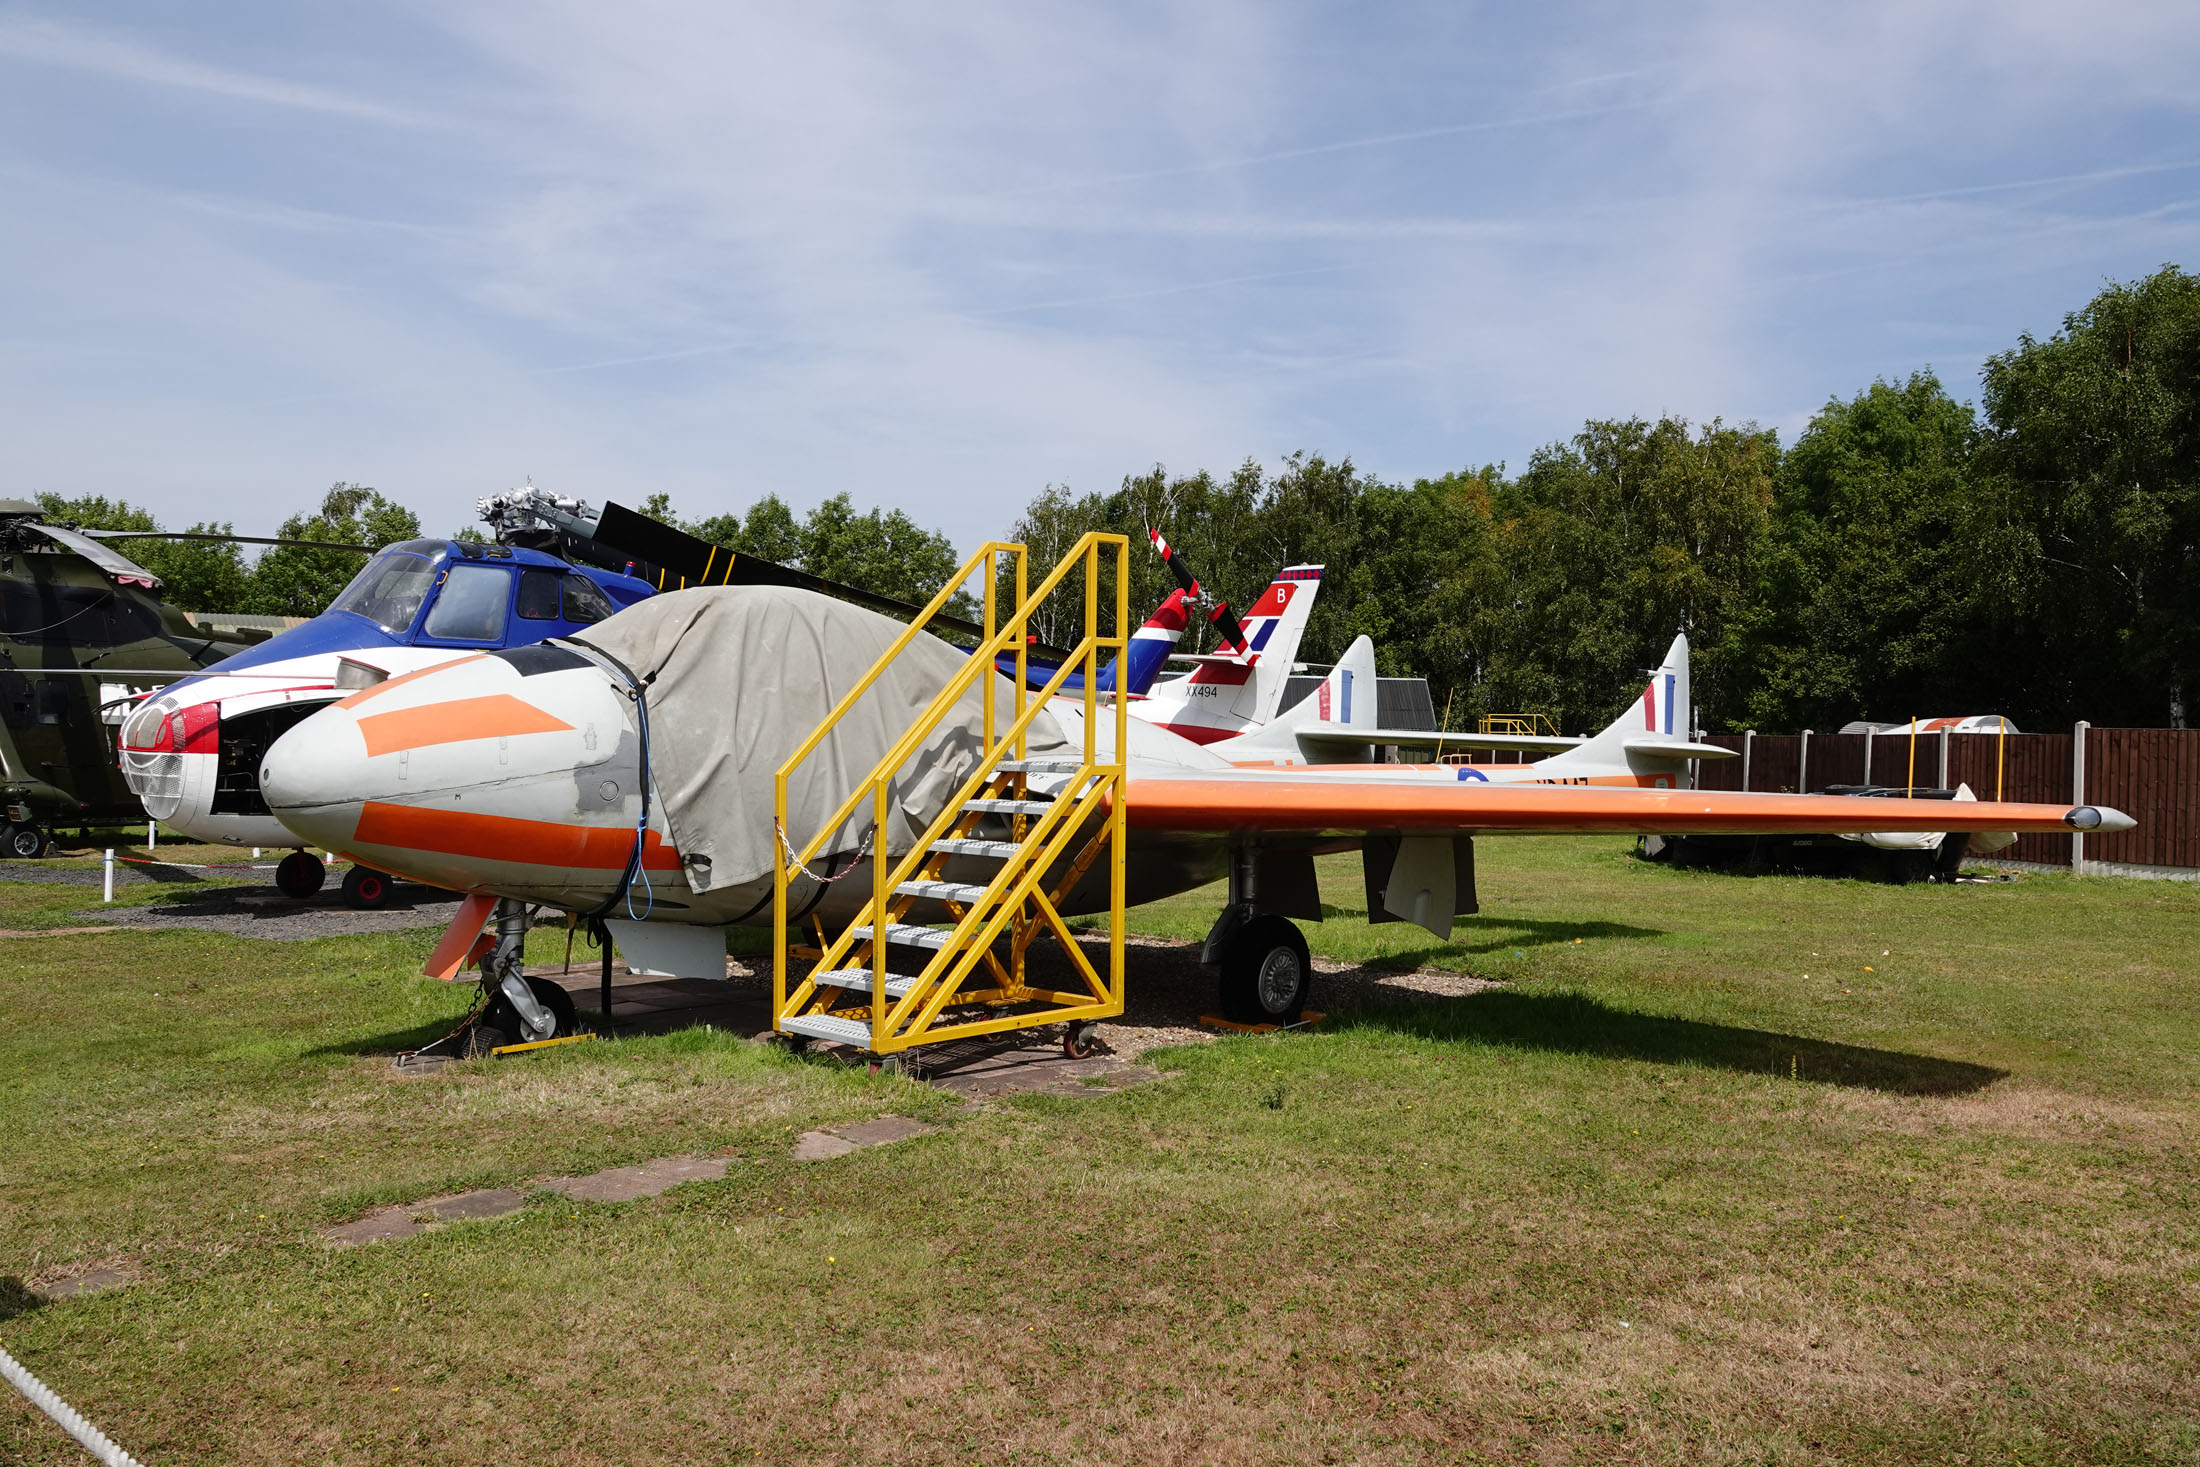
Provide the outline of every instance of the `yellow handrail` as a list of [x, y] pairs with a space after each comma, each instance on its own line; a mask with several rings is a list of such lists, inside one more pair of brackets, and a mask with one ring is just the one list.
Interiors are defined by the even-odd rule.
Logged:
[[[929, 1024], [1006, 921], [1021, 917], [1021, 908], [1097, 799], [1108, 800], [1111, 851], [1110, 912], [1120, 915], [1125, 884], [1123, 783], [1127, 756], [1127, 699], [1116, 696], [1115, 760], [1104, 772], [1097, 769], [1096, 686], [1102, 648], [1122, 654], [1128, 644], [1129, 568], [1126, 537], [1095, 532], [1082, 536], [1035, 591], [1026, 592], [1028, 570], [1024, 546], [990, 541], [973, 555], [776, 772], [774, 822], [780, 848], [774, 875], [774, 1014], [786, 1013], [787, 898], [791, 882], [870, 794], [873, 803], [870, 923], [872, 1002], [868, 1011], [875, 1046], [922, 1005], [921, 1023]], [[1030, 725], [1081, 662], [1084, 733], [1081, 769], [1027, 835], [1021, 813], [1012, 817], [1019, 855], [1005, 863], [983, 896], [958, 922], [959, 950], [942, 950], [887, 1013], [885, 958], [896, 889], [931, 857], [930, 847], [964, 815], [963, 805], [1000, 775], [995, 767], [1005, 755], [1026, 758]], [[985, 571], [985, 638], [870, 774], [798, 852], [787, 832], [787, 794], [790, 777], [973, 573]], [[897, 864], [885, 849], [891, 778], [982, 673], [986, 752], [928, 829]], [[1034, 698], [1027, 687], [1029, 614], [1080, 564], [1085, 568], [1084, 636]], [[1116, 551], [1116, 635], [1098, 635], [1098, 581], [1103, 547]], [[1014, 720], [997, 739], [996, 670], [999, 657], [1014, 645]], [[853, 922], [823, 952], [794, 997], [799, 1004], [817, 991], [817, 974], [834, 969], [856, 940]], [[1015, 562], [1016, 602], [1005, 624], [1000, 617], [997, 558], [1005, 553]], [[1123, 935], [1120, 920], [1111, 923], [1112, 1012], [1120, 1012]], [[1100, 981], [1072, 942], [1069, 951], [1097, 993]], [[1059, 918], [1041, 897], [1042, 915], [1067, 938]], [[1015, 985], [1021, 986], [1023, 942], [1014, 952]], [[945, 962], [956, 970], [944, 985], [935, 970]], [[983, 1029], [1013, 1026], [1014, 1020], [980, 1022]]]
[[[1075, 664], [1075, 656], [1085, 650], [1083, 642], [1070, 659], [1066, 658], [1054, 675], [1006, 733], [992, 744], [939, 814], [882, 885], [889, 892], [926, 858], [929, 848], [960, 815], [962, 804], [993, 778], [992, 766], [1012, 745], [1020, 745], [1031, 724]], [[819, 967], [832, 967], [855, 940], [846, 931], [827, 948]], [[875, 870], [885, 869], [887, 853], [882, 848], [872, 855]], [[898, 768], [901, 761], [880, 765], [888, 769]], [[849, 804], [862, 797], [860, 788]], [[837, 829], [840, 819], [826, 828]], [[887, 781], [875, 781], [883, 789]]]

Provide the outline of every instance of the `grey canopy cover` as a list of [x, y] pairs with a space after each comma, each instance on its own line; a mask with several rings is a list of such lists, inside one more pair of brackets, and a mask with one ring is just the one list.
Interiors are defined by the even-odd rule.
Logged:
[[[778, 769], [906, 629], [903, 623], [821, 594], [773, 585], [689, 588], [650, 597], [570, 640], [609, 653], [646, 683], [653, 782], [691, 888], [702, 893], [770, 877], [775, 859], [773, 792]], [[789, 781], [788, 837], [798, 850], [809, 841], [968, 661], [966, 653], [924, 633], [903, 650]], [[888, 853], [906, 853], [982, 757], [983, 679], [995, 681], [997, 730], [1004, 733], [1013, 719], [1013, 683], [991, 672], [975, 680], [889, 786]], [[822, 874], [834, 856], [848, 857], [862, 848], [875, 814], [867, 800], [810, 864]], [[1059, 724], [1043, 711], [1030, 726], [1030, 754], [1061, 754], [1068, 746]]]

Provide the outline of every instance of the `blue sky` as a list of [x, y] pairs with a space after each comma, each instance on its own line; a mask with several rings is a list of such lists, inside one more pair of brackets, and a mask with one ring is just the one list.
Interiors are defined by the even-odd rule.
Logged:
[[1985, 355], [2054, 327], [2106, 279], [2200, 261], [2200, 12], [2189, 5], [1241, 5], [446, 3], [0, 6], [0, 422], [9, 492], [120, 493], [176, 523], [212, 515], [261, 532], [337, 478], [375, 484], [443, 531], [469, 519], [472, 499], [525, 479], [601, 501], [665, 490], [691, 515], [738, 508], [767, 490], [802, 506], [833, 492], [902, 507], [967, 544], [1000, 531], [1043, 484], [1102, 489], [1159, 461], [1178, 471], [1313, 449], [1400, 479], [1529, 454], [1595, 416], [1721, 416], [1796, 431], [1827, 398], [1931, 363], [1965, 397]]

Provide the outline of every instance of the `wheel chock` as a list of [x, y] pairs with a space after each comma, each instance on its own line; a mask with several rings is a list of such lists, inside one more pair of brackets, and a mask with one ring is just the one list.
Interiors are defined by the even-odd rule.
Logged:
[[502, 1057], [536, 1051], [552, 1047], [593, 1040], [599, 1037], [593, 1031], [566, 1036], [557, 1037], [540, 1041], [518, 1043], [495, 1047], [487, 1052], [493, 1057]]
[[1261, 1035], [1316, 1026], [1326, 1018], [1325, 1013], [1305, 1009], [1296, 1023], [1290, 1025], [1238, 1023], [1214, 1014], [1202, 1015], [1197, 1021], [1199, 1025], [1220, 1032], [1253, 1035]]

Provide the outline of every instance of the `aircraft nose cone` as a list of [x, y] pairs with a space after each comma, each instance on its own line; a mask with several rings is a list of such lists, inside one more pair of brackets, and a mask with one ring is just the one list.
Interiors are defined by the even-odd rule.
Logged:
[[352, 838], [362, 804], [376, 793], [368, 787], [368, 756], [356, 721], [346, 709], [331, 707], [311, 715], [275, 741], [264, 756], [260, 773], [260, 790], [271, 812], [296, 835], [312, 844], [339, 849]]

